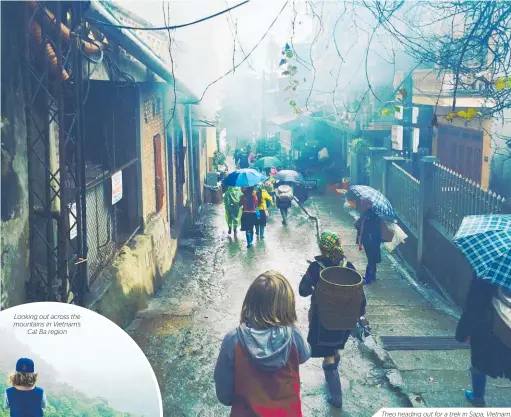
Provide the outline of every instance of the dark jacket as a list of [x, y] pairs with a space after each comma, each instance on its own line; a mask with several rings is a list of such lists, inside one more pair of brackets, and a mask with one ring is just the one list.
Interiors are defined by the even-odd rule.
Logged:
[[6, 391], [5, 405], [10, 409], [10, 417], [43, 417], [43, 410], [46, 406], [46, 398], [43, 389], [36, 387], [34, 389], [26, 391], [24, 390], [19, 390], [14, 387], [10, 387]]
[[310, 347], [300, 332], [296, 327], [277, 327], [261, 330], [254, 329], [244, 324], [227, 334], [224, 339], [220, 351], [214, 373], [217, 397], [222, 404], [231, 406], [231, 417], [269, 417], [273, 416], [292, 417], [302, 417], [300, 393], [299, 365], [307, 361], [310, 356]]
[[492, 299], [497, 293], [497, 287], [486, 280], [478, 279], [474, 277], [471, 283], [466, 302], [462, 315], [458, 323], [455, 336], [457, 341], [464, 342], [469, 338], [471, 347], [471, 364], [482, 373], [494, 378], [499, 377], [505, 377], [511, 379], [511, 351], [493, 332], [493, 315], [497, 314], [494, 309], [492, 303]]
[[[334, 266], [333, 262], [326, 258], [317, 255], [314, 262], [311, 263], [305, 275], [303, 276], [299, 286], [299, 292], [300, 296], [305, 297], [312, 295], [311, 299], [310, 322], [308, 341], [311, 345], [312, 357], [324, 357], [333, 356], [338, 349], [343, 349], [351, 333], [351, 330], [329, 330], [324, 328], [320, 322], [316, 299], [315, 289], [320, 278], [320, 273], [322, 269], [322, 265], [327, 268]], [[360, 311], [360, 316], [365, 315], [367, 301], [364, 293]], [[356, 270], [352, 262], [348, 262], [345, 267]]]
[[355, 228], [357, 229], [357, 243], [359, 243], [359, 239], [366, 253], [369, 264], [374, 264], [381, 263], [381, 245], [382, 241], [381, 228], [381, 220], [377, 214], [371, 209], [370, 209], [360, 217], [355, 224]]

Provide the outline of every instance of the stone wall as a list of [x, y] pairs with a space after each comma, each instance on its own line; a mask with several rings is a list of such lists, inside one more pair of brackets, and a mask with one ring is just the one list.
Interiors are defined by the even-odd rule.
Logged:
[[177, 239], [171, 238], [168, 232], [169, 228], [167, 223], [161, 216], [156, 216], [147, 225], [144, 233], [136, 236], [127, 246], [123, 247], [111, 266], [107, 267], [101, 272], [96, 285], [92, 288], [88, 298], [87, 307], [103, 315], [122, 327], [129, 324], [137, 312], [146, 309], [151, 298], [159, 288], [164, 277], [170, 271], [177, 249]]
[[27, 144], [27, 134], [25, 112], [25, 104], [22, 74], [21, 49], [24, 42], [23, 25], [22, 21], [23, 11], [22, 3], [12, 3], [8, 2], [2, 4], [1, 33], [2, 37], [1, 48], [1, 81], [2, 119], [1, 174], [1, 279], [0, 302], [6, 307], [20, 304], [25, 301], [25, 284], [29, 277], [29, 222]]

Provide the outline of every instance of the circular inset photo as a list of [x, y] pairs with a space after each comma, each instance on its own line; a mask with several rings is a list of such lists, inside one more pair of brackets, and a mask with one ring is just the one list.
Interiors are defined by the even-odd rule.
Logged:
[[0, 315], [0, 417], [14, 416], [91, 417], [163, 417], [160, 390], [154, 373], [146, 357], [138, 346], [125, 331], [106, 318], [90, 310], [65, 303], [42, 302], [26, 304], [3, 310]]

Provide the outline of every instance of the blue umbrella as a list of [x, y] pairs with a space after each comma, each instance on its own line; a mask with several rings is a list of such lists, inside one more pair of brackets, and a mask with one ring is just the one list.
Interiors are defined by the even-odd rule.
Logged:
[[362, 185], [356, 185], [350, 187], [348, 191], [352, 193], [356, 198], [360, 199], [364, 198], [370, 201], [372, 204], [374, 212], [379, 216], [387, 219], [392, 220], [396, 217], [394, 210], [391, 204], [387, 198], [380, 192], [376, 190], [371, 187]]
[[292, 170], [283, 170], [274, 175], [274, 177], [277, 180], [285, 182], [291, 182], [298, 183], [303, 182], [303, 178], [301, 174], [296, 171]]
[[475, 215], [465, 217], [453, 240], [454, 245], [459, 248], [473, 268], [478, 278], [489, 280], [492, 283], [511, 290], [511, 215]]
[[228, 186], [243, 187], [251, 187], [259, 184], [264, 181], [267, 177], [254, 169], [247, 168], [237, 170], [231, 173], [224, 179], [223, 183]]

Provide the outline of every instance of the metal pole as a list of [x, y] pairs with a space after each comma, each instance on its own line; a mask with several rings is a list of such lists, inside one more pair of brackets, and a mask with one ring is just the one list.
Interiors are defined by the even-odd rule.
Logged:
[[58, 293], [58, 287], [62, 285], [66, 286], [68, 279], [68, 245], [67, 236], [69, 232], [69, 218], [68, 211], [69, 197], [67, 188], [69, 188], [67, 164], [64, 110], [64, 81], [62, 77], [63, 64], [62, 43], [60, 33], [62, 12], [61, 7], [61, 2], [56, 2], [56, 28], [55, 35], [57, 66], [56, 82], [57, 108], [58, 133], [59, 141], [59, 161], [61, 205], [58, 233], [58, 253], [59, 265], [58, 276], [60, 282], [56, 282], [51, 289], [51, 301], [62, 301]]
[[[83, 60], [80, 48], [80, 36], [74, 39], [75, 45], [74, 78], [76, 115], [75, 154], [75, 198], [77, 210], [76, 209], [77, 247], [77, 264], [75, 280], [79, 281], [73, 286], [76, 291], [75, 298], [75, 303], [81, 306], [85, 305], [84, 296], [88, 288], [87, 256], [86, 202], [85, 159], [85, 135], [83, 89]], [[73, 22], [72, 27], [79, 31], [79, 27], [81, 23], [81, 3], [77, 2], [73, 4], [72, 15]]]
[[29, 5], [25, 2], [24, 6], [25, 10], [25, 21], [26, 23], [24, 55], [21, 57], [24, 63], [23, 68], [23, 84], [25, 95], [25, 118], [27, 133], [27, 154], [28, 158], [27, 165], [29, 185], [28, 196], [29, 218], [29, 246], [30, 250], [29, 259], [29, 270], [30, 272], [28, 290], [28, 300], [32, 301], [34, 296], [36, 279], [35, 262], [34, 247], [35, 249], [34, 230], [35, 226], [34, 203], [34, 198], [32, 189], [33, 185], [31, 181], [33, 177], [33, 167], [31, 162], [32, 156], [33, 136], [31, 127], [32, 115], [31, 101], [32, 101], [31, 81], [30, 68], [31, 64], [30, 51], [30, 36], [29, 27], [31, 16]]

